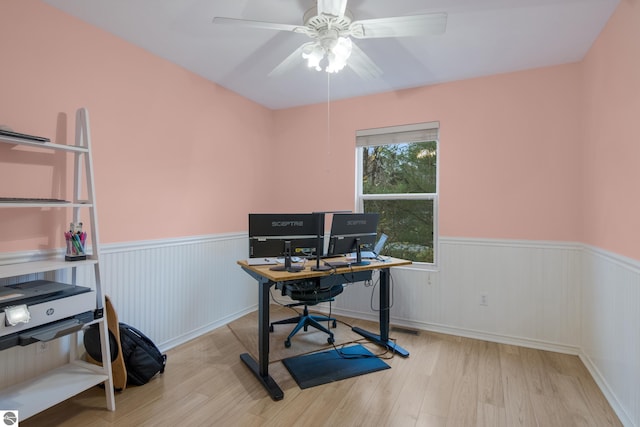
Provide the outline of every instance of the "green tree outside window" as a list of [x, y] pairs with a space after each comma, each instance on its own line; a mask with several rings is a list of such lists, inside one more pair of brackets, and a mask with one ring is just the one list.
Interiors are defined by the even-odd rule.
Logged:
[[359, 147], [360, 153], [360, 208], [365, 212], [376, 212], [380, 214], [378, 231], [388, 235], [389, 239], [382, 254], [410, 260], [415, 262], [434, 263], [435, 257], [434, 249], [437, 201], [437, 189], [438, 141], [433, 141], [399, 143]]

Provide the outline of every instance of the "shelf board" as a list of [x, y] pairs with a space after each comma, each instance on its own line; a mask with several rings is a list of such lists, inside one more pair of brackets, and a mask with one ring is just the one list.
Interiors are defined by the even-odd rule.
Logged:
[[71, 145], [65, 145], [48, 142], [40, 142], [26, 139], [7, 136], [3, 135], [4, 136], [0, 136], [0, 142], [18, 145], [21, 145], [48, 149], [82, 153], [88, 152], [88, 148]]
[[50, 271], [61, 269], [97, 264], [97, 259], [90, 259], [75, 261], [66, 261], [60, 258], [53, 258], [55, 259], [50, 259], [17, 263], [13, 264], [0, 265], [0, 278], [5, 278], [25, 275]]
[[80, 207], [91, 207], [94, 205], [90, 203], [83, 203], [61, 202], [48, 202], [44, 203], [38, 202], [0, 202], [0, 208], [57, 208]]
[[101, 373], [96, 370], [96, 366], [80, 361], [76, 361], [49, 371], [35, 378], [2, 390], [0, 394], [0, 408], [7, 410], [18, 410], [20, 419], [23, 420], [72, 397], [83, 391], [106, 381], [108, 377], [105, 373]]

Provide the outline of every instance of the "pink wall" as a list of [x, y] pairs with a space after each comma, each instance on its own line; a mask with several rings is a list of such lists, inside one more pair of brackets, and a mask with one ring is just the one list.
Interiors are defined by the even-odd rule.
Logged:
[[[304, 160], [282, 163], [280, 179], [303, 175], [307, 180], [291, 182], [290, 197], [283, 194], [274, 197], [272, 206], [287, 209], [352, 209], [354, 197], [353, 175], [355, 130], [424, 121], [439, 121], [441, 125], [441, 181], [440, 230], [442, 236], [536, 239], [560, 241], [579, 241], [639, 260], [640, 248], [635, 230], [640, 216], [640, 199], [636, 195], [640, 174], [637, 164], [640, 154], [636, 126], [640, 103], [640, 5], [635, 0], [623, 0], [582, 63], [457, 82], [331, 103], [330, 134], [327, 133], [327, 104], [276, 112], [277, 150], [294, 152]], [[318, 173], [320, 184], [309, 192], [309, 169]], [[322, 207], [315, 195], [332, 200]]]
[[638, 121], [640, 117], [640, 5], [637, 1], [623, 0], [583, 62], [584, 82], [583, 91], [585, 109], [583, 141], [584, 159], [583, 177], [584, 199], [583, 240], [589, 244], [640, 260], [640, 239], [637, 231], [640, 218], [640, 198], [637, 193], [640, 180], [640, 140], [638, 136]]
[[[0, 64], [0, 123], [19, 131], [48, 136], [60, 143], [73, 144], [76, 108], [87, 107], [90, 113], [101, 236], [104, 243], [230, 232], [246, 229], [246, 212], [259, 209], [268, 195], [253, 184], [261, 179], [257, 170], [269, 157], [268, 142], [272, 140], [273, 125], [272, 112], [132, 45], [35, 0], [0, 2], [0, 50], [4, 58]], [[27, 182], [15, 178], [27, 157], [23, 151], [0, 143], [0, 195], [69, 196], [68, 179], [55, 171], [52, 165], [71, 160], [48, 154], [28, 157], [42, 165], [30, 168]], [[0, 250], [19, 250], [60, 246], [57, 238], [66, 224], [65, 214], [58, 209], [46, 215], [49, 223], [33, 220], [40, 213], [25, 209], [2, 209], [0, 213]]]
[[441, 126], [440, 189], [440, 235], [449, 236], [572, 241], [579, 240], [580, 164], [578, 154], [580, 117], [578, 68], [575, 64], [438, 85], [330, 103], [330, 135], [327, 139], [327, 104], [276, 112], [276, 142], [279, 152], [296, 154], [282, 160], [279, 178], [283, 181], [289, 177], [289, 195], [280, 192], [273, 199], [272, 209], [354, 209], [355, 131], [361, 129], [420, 122], [439, 121]]
[[[638, 38], [640, 19], [637, 3], [624, 0], [583, 63], [487, 77], [359, 98], [330, 102], [331, 120], [328, 128], [326, 103], [272, 112], [102, 31], [35, 0], [0, 2], [0, 50], [13, 61], [0, 64], [0, 122], [22, 131], [51, 136], [60, 143], [72, 143], [75, 108], [85, 106], [90, 110], [95, 156], [96, 182], [103, 243], [243, 231], [248, 211], [294, 211], [354, 208], [355, 130], [435, 120], [441, 123], [440, 230], [443, 236], [502, 238], [587, 242], [640, 260], [640, 249], [634, 246], [633, 231], [640, 205], [633, 196], [638, 175], [635, 165], [640, 149], [633, 139], [632, 124], [639, 107], [640, 60]], [[24, 152], [0, 145], [0, 193], [29, 191], [40, 196], [68, 194], [69, 177], [56, 172], [53, 166], [69, 159], [38, 154], [34, 177], [26, 184], [13, 178], [26, 160]], [[47, 224], [27, 210], [0, 210], [0, 251], [55, 247], [65, 220], [59, 211], [50, 212]]]

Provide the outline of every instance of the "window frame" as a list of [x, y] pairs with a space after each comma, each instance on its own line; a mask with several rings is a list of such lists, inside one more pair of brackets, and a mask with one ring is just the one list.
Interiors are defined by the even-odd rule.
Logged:
[[[355, 202], [356, 212], [364, 212], [364, 200], [433, 200], [433, 262], [415, 262], [410, 266], [402, 268], [437, 271], [439, 267], [440, 252], [439, 239], [439, 213], [440, 157], [439, 122], [427, 122], [412, 124], [362, 130], [356, 131], [355, 183], [356, 189], [355, 193], [356, 197]], [[363, 194], [363, 148], [378, 145], [394, 145], [402, 142], [393, 139], [401, 133], [414, 132], [418, 133], [422, 131], [435, 131], [436, 137], [427, 139], [436, 142], [436, 182], [435, 193], [411, 193]], [[377, 142], [369, 144], [365, 142], [368, 138]], [[380, 142], [388, 137], [388, 143]], [[412, 143], [421, 141], [408, 141]]]

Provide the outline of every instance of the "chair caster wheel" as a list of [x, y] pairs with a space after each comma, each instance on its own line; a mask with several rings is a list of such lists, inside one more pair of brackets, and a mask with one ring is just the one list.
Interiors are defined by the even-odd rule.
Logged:
[[289, 340], [285, 340], [284, 344], [286, 348], [290, 348], [291, 346], [291, 341]]
[[333, 337], [329, 337], [327, 340], [327, 341], [329, 344], [333, 344], [335, 341]]
[[270, 325], [269, 327], [269, 331], [272, 332], [274, 332], [274, 328], [273, 325]]
[[337, 326], [337, 322], [338, 321], [334, 320], [332, 326], [334, 328], [338, 327]]

